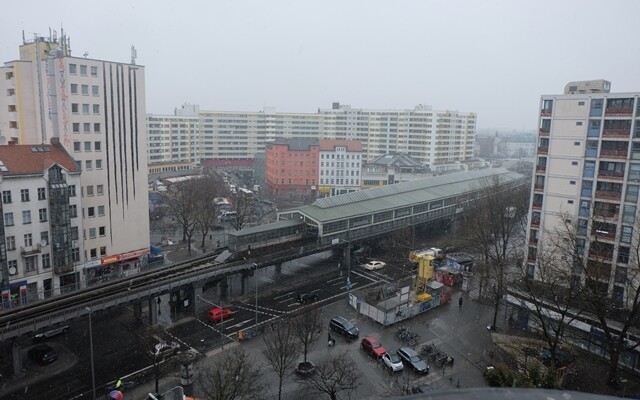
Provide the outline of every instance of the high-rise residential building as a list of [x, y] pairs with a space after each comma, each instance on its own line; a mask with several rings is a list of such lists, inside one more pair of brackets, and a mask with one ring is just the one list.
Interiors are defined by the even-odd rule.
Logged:
[[268, 195], [278, 198], [288, 198], [292, 200], [303, 200], [317, 195], [318, 164], [320, 147], [317, 139], [277, 139], [267, 143], [265, 159], [265, 189]]
[[81, 167], [81, 186], [78, 191], [81, 201], [82, 232], [80, 236], [84, 241], [84, 250], [77, 261], [83, 266], [81, 280], [90, 281], [115, 275], [125, 275], [136, 270], [149, 250], [147, 143], [145, 124], [145, 80], [144, 67], [130, 63], [115, 62], [72, 56], [69, 41], [64, 34], [57, 38], [55, 34], [49, 37], [37, 37], [23, 42], [18, 60], [5, 62], [0, 69], [0, 144], [15, 139], [20, 144], [44, 144], [56, 139]]
[[183, 105], [181, 109], [176, 109], [173, 116], [159, 116], [148, 114], [146, 118], [148, 141], [148, 161], [149, 165], [158, 164], [173, 163], [177, 164], [184, 163], [194, 163], [200, 159], [199, 152], [200, 148], [199, 143], [199, 126], [198, 107], [193, 105]]
[[[433, 111], [431, 107], [420, 105], [410, 110], [382, 110], [356, 109], [335, 102], [331, 108], [319, 110], [315, 113], [277, 113], [272, 107], [260, 112], [242, 112], [198, 111], [199, 127], [192, 127], [191, 137], [199, 137], [198, 151], [191, 151], [191, 160], [182, 160], [198, 163], [204, 160], [226, 160], [231, 163], [235, 160], [250, 160], [260, 153], [264, 153], [266, 142], [278, 139], [298, 138], [360, 141], [362, 145], [364, 161], [368, 161], [385, 154], [405, 154], [411, 156], [435, 171], [442, 172], [460, 169], [456, 163], [474, 158], [476, 114], [453, 111]], [[181, 152], [186, 158], [189, 151], [171, 150], [170, 146], [183, 146], [180, 141], [169, 141], [167, 133], [159, 141], [165, 149], [156, 153], [150, 146], [149, 162], [170, 162]], [[162, 116], [166, 124], [179, 124], [184, 115]], [[156, 115], [148, 124], [158, 124]]]
[[319, 183], [318, 192], [320, 196], [332, 196], [340, 194], [348, 193], [360, 190], [362, 163], [362, 146], [359, 141], [347, 140], [333, 140], [323, 139], [319, 141], [320, 150], [319, 153], [319, 174], [318, 181]]
[[610, 93], [610, 82], [603, 80], [568, 83], [563, 94], [542, 96], [540, 105], [538, 143], [534, 173], [528, 240], [528, 269], [530, 276], [536, 277], [540, 251], [557, 229], [567, 223], [576, 225], [576, 256], [585, 258], [586, 271], [576, 267], [572, 272], [576, 278], [589, 279], [602, 290], [606, 290], [618, 304], [623, 305], [627, 294], [627, 271], [635, 265], [633, 250], [638, 244], [636, 217], [640, 184], [640, 93]]

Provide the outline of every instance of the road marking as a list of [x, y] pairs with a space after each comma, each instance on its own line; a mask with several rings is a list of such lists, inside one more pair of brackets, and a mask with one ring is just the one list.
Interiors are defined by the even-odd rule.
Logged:
[[277, 299], [290, 296], [296, 293], [292, 291], [292, 292], [287, 293], [282, 295], [276, 296], [275, 295], [274, 299]]
[[254, 321], [254, 319], [249, 319], [234, 325], [229, 326], [228, 329], [239, 327], [240, 327], [250, 322]]

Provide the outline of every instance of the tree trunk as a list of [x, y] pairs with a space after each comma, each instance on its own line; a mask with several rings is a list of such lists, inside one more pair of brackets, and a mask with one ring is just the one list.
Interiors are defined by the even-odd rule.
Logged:
[[494, 313], [493, 317], [493, 321], [492, 328], [495, 328], [497, 322], [497, 318], [500, 302], [500, 292], [498, 291], [495, 296]]
[[282, 393], [283, 379], [281, 376], [279, 380], [278, 395], [278, 400], [281, 400], [282, 396]]
[[307, 343], [304, 343], [304, 361], [306, 364], [307, 360]]
[[618, 371], [619, 367], [618, 365], [620, 354], [617, 350], [612, 352], [610, 352], [609, 359], [608, 379], [607, 381], [608, 385], [613, 387], [617, 387], [618, 383]]

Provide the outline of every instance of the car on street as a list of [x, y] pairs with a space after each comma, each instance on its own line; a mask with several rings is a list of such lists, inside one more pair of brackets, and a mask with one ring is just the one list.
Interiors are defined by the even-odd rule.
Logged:
[[150, 352], [151, 356], [161, 359], [172, 355], [180, 350], [180, 345], [176, 342], [173, 341], [169, 342], [164, 341], [157, 344], [152, 348]]
[[371, 271], [380, 269], [386, 266], [386, 263], [381, 261], [370, 261], [364, 265], [364, 268]]
[[362, 339], [361, 344], [361, 349], [370, 355], [377, 359], [379, 359], [386, 353], [386, 349], [382, 345], [379, 339], [372, 336], [367, 336]]
[[387, 352], [382, 355], [382, 359], [384, 363], [391, 372], [403, 371], [403, 365], [402, 361], [399, 356], [395, 353], [391, 353]]
[[318, 295], [317, 293], [313, 293], [309, 292], [311, 293], [305, 293], [301, 294], [299, 293], [296, 298], [297, 302], [302, 304], [307, 303], [313, 302], [318, 300]]
[[28, 350], [28, 358], [42, 365], [46, 365], [51, 363], [57, 360], [58, 356], [57, 352], [50, 346], [46, 344], [40, 344], [35, 346]]
[[329, 324], [329, 329], [349, 339], [357, 339], [359, 335], [359, 329], [353, 324], [345, 318], [340, 316], [337, 316], [332, 318]]
[[52, 325], [41, 329], [37, 331], [34, 336], [34, 341], [40, 341], [62, 334], [67, 333], [69, 329], [69, 324], [58, 324], [56, 325]]
[[402, 359], [403, 363], [409, 367], [415, 372], [421, 374], [427, 374], [429, 371], [429, 367], [427, 363], [420, 357], [416, 351], [409, 347], [402, 347], [397, 351], [397, 355]]
[[209, 318], [211, 321], [218, 322], [230, 317], [233, 313], [230, 309], [226, 308], [217, 307], [212, 309], [211, 309], [209, 313]]

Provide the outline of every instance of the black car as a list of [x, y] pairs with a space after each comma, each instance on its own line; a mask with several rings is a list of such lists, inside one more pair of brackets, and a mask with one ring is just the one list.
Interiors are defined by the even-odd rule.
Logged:
[[304, 303], [308, 303], [313, 302], [318, 300], [318, 294], [316, 293], [306, 293], [302, 294], [298, 294], [296, 300], [297, 298], [297, 302], [302, 304]]
[[398, 355], [406, 365], [412, 368], [416, 373], [425, 374], [429, 373], [429, 367], [427, 363], [420, 357], [416, 351], [409, 347], [401, 347], [397, 352]]
[[49, 364], [57, 360], [58, 355], [56, 351], [50, 346], [45, 344], [40, 344], [33, 347], [28, 351], [28, 355], [30, 359], [43, 365]]
[[345, 318], [340, 316], [335, 316], [337, 317], [332, 318], [329, 325], [329, 329], [349, 339], [354, 339], [358, 338], [359, 334], [359, 329], [353, 324]]
[[225, 227], [222, 225], [215, 225], [211, 228], [215, 231], [218, 231], [225, 230]]

